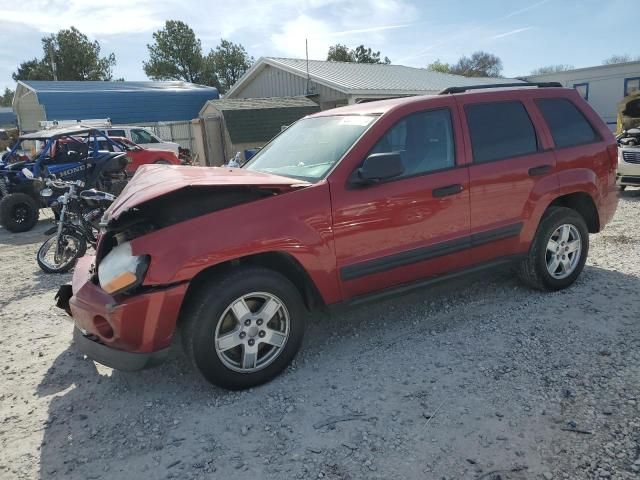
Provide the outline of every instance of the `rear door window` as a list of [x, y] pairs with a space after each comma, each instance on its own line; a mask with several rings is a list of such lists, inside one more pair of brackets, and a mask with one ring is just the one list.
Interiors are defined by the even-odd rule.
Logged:
[[599, 137], [592, 126], [585, 117], [573, 103], [567, 99], [561, 98], [536, 99], [536, 104], [540, 110], [551, 132], [556, 148], [561, 148], [574, 146], [591, 143], [598, 141]]
[[538, 152], [537, 136], [531, 120], [523, 104], [518, 101], [499, 102], [470, 104], [465, 107], [465, 111], [471, 139], [474, 163], [484, 163]]

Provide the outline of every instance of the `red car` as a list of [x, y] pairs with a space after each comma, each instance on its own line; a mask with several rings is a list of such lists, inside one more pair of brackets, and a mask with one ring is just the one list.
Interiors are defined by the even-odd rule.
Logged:
[[614, 215], [618, 201], [615, 186], [616, 142], [605, 124], [576, 91], [547, 83], [510, 88], [448, 89], [439, 95], [378, 101], [325, 111], [300, 120], [275, 138], [242, 168], [179, 167], [172, 169], [142, 166], [150, 175], [135, 176], [104, 216], [105, 229], [94, 256], [83, 257], [76, 268], [72, 286], [61, 287], [58, 303], [74, 317], [76, 346], [92, 359], [121, 370], [136, 370], [163, 361], [178, 328], [185, 351], [208, 381], [229, 388], [246, 388], [268, 381], [287, 366], [300, 346], [309, 310], [388, 295], [499, 264], [515, 263], [523, 281], [536, 289], [551, 291], [570, 287], [582, 270], [588, 254], [589, 234], [600, 232]]
[[[122, 151], [126, 151], [130, 162], [126, 169], [128, 173], [134, 173], [141, 165], [150, 164], [183, 165], [173, 151], [167, 150], [149, 150], [143, 148], [124, 137], [108, 137], [123, 146]], [[100, 149], [113, 151], [114, 147], [109, 143], [104, 140], [100, 142]]]

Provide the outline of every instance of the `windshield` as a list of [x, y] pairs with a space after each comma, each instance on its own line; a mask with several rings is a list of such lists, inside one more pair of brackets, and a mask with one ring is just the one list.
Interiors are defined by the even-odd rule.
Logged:
[[255, 155], [244, 167], [249, 170], [275, 174], [315, 182], [323, 178], [371, 124], [375, 120], [375, 116], [352, 116], [343, 116], [312, 117], [298, 121], [278, 136]]

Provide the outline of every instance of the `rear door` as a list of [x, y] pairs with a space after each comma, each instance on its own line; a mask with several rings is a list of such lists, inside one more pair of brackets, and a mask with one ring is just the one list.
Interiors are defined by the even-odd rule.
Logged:
[[492, 94], [489, 102], [484, 95], [457, 96], [460, 114], [463, 119], [463, 129], [467, 154], [469, 158], [470, 202], [471, 213], [470, 228], [473, 248], [471, 252], [473, 263], [479, 263], [526, 251], [529, 246], [521, 234], [525, 228], [540, 195], [558, 186], [555, 175], [556, 163], [554, 154], [550, 147], [548, 136], [540, 127], [539, 115], [528, 98], [517, 98], [508, 92]]
[[432, 102], [433, 108], [406, 114], [390, 122], [390, 126], [367, 151], [360, 161], [370, 153], [399, 152], [405, 169], [404, 175], [379, 184], [356, 187], [341, 182], [331, 183], [337, 265], [344, 297], [349, 298], [469, 265], [468, 237], [469, 231], [469, 204], [468, 175], [453, 102], [451, 98], [445, 97]]

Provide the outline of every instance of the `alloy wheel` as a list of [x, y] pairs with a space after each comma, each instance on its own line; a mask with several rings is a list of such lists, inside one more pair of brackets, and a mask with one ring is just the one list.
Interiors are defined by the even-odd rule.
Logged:
[[582, 240], [579, 231], [574, 225], [568, 224], [562, 224], [552, 234], [547, 244], [546, 253], [546, 264], [549, 274], [556, 279], [563, 279], [571, 275], [575, 270], [579, 263], [582, 252]]
[[217, 322], [214, 340], [216, 353], [226, 367], [236, 372], [249, 373], [263, 369], [273, 363], [283, 350], [289, 336], [290, 326], [290, 317], [287, 309], [282, 300], [272, 294], [264, 292], [252, 292], [234, 300], [225, 310]]

